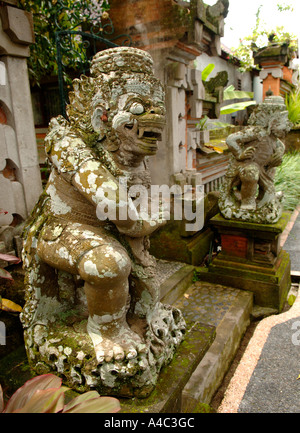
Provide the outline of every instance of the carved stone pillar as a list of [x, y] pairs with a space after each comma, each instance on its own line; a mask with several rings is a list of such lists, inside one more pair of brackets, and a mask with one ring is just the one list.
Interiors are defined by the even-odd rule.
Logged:
[[0, 226], [15, 225], [26, 219], [36, 202], [42, 190], [42, 186], [39, 168], [33, 116], [27, 66], [27, 59], [30, 54], [29, 45], [34, 42], [33, 25], [31, 14], [16, 7], [17, 1], [2, 1], [0, 8], [0, 204], [1, 209], [7, 212], [6, 214], [0, 213]]

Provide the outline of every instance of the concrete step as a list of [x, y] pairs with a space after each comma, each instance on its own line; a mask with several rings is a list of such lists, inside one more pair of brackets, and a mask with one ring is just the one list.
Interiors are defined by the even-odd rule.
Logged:
[[210, 404], [215, 393], [221, 384], [236, 354], [243, 336], [250, 323], [250, 317], [253, 306], [253, 294], [249, 292], [235, 289], [220, 285], [203, 282], [196, 282], [187, 290], [183, 297], [177, 301], [174, 305], [182, 310], [188, 325], [192, 322], [199, 321], [206, 325], [216, 326], [216, 335], [214, 340], [201, 360], [189, 379], [182, 392], [182, 400], [181, 413], [190, 413], [197, 412], [197, 408], [200, 404]]

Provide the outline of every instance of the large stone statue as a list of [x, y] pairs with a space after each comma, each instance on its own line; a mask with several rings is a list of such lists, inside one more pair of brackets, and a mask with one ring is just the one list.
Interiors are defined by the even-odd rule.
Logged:
[[275, 190], [274, 179], [276, 167], [281, 164], [285, 148], [284, 144], [281, 140], [286, 135], [290, 128], [287, 111], [282, 97], [270, 96], [265, 99], [263, 103], [259, 104], [250, 117], [247, 128], [228, 137], [226, 142], [231, 153], [231, 157], [225, 179], [220, 192], [219, 207], [222, 214], [225, 218], [239, 219], [245, 221], [259, 223], [274, 223], [278, 221], [281, 215], [282, 209], [281, 203], [282, 195]]
[[[164, 93], [161, 84], [153, 75], [151, 55], [138, 49], [121, 47], [98, 52], [92, 60], [91, 76], [74, 80], [74, 91], [70, 93], [70, 103], [67, 108], [69, 121], [60, 116], [52, 120], [45, 142], [47, 154], [52, 167], [51, 174], [44, 192], [35, 208], [25, 231], [24, 255], [23, 260], [26, 273], [26, 303], [21, 318], [23, 325], [28, 358], [38, 373], [55, 370], [63, 376], [67, 385], [81, 391], [94, 387], [102, 393], [127, 396], [147, 396], [154, 387], [161, 367], [170, 361], [185, 332], [185, 323], [179, 310], [159, 303], [159, 283], [156, 271], [156, 261], [149, 254], [149, 235], [164, 223], [162, 214], [143, 217], [127, 193], [130, 186], [141, 185], [149, 189], [150, 177], [146, 157], [155, 154], [165, 121]], [[108, 204], [115, 212], [105, 213], [104, 203]]]

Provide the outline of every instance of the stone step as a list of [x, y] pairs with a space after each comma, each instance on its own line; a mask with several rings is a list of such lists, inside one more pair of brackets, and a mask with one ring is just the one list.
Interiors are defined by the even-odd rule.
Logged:
[[198, 411], [199, 403], [209, 405], [215, 393], [221, 384], [235, 356], [240, 344], [242, 338], [250, 322], [250, 317], [253, 306], [253, 295], [252, 293], [220, 285], [203, 282], [197, 282], [187, 290], [183, 300], [182, 298], [175, 303], [176, 307], [181, 308], [188, 324], [194, 320], [199, 320], [206, 325], [211, 325], [216, 327], [216, 335], [214, 340], [196, 368], [185, 386], [182, 393], [182, 402], [181, 413], [193, 413]]

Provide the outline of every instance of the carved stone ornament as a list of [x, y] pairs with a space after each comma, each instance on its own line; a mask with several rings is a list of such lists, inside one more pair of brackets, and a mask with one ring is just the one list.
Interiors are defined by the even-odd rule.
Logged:
[[225, 179], [220, 192], [219, 207], [222, 215], [226, 218], [258, 223], [276, 223], [281, 217], [283, 193], [276, 193], [274, 182], [276, 167], [281, 164], [285, 149], [282, 140], [289, 131], [291, 125], [288, 119], [288, 114], [282, 96], [270, 96], [265, 99], [263, 103], [259, 104], [249, 118], [248, 125], [244, 130], [229, 136], [226, 141], [231, 153], [231, 157]]
[[[127, 193], [130, 186], [141, 185], [147, 189], [151, 184], [147, 158], [155, 154], [165, 121], [164, 93], [161, 83], [153, 76], [151, 55], [136, 48], [119, 47], [99, 52], [93, 58], [90, 77], [84, 76], [74, 81], [67, 112], [69, 121], [60, 116], [51, 120], [49, 132], [45, 140], [46, 150], [52, 169], [45, 191], [37, 204], [25, 229], [23, 258], [26, 275], [26, 303], [21, 316], [29, 362], [38, 373], [55, 371], [61, 375], [67, 385], [81, 392], [94, 387], [102, 394], [145, 397], [154, 389], [161, 367], [170, 362], [184, 336], [185, 322], [179, 310], [159, 302], [160, 288], [155, 259], [149, 255], [149, 235], [165, 222], [161, 213], [142, 217]], [[116, 212], [103, 219], [99, 213], [104, 197], [109, 204], [114, 204]]]

